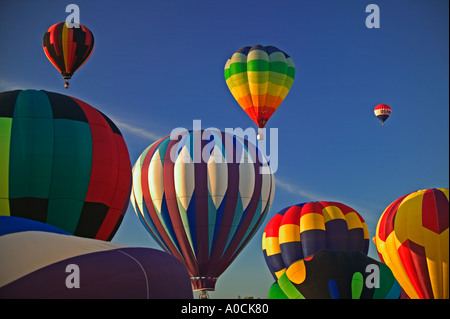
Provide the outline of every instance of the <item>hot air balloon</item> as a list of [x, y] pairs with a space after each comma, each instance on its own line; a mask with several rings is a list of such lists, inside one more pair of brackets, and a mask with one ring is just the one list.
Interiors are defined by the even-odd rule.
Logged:
[[75, 298], [130, 298], [148, 299], [177, 298], [188, 299], [193, 297], [189, 276], [183, 264], [171, 255], [156, 249], [131, 247], [118, 244], [74, 236], [47, 224], [23, 218], [7, 216], [0, 216], [0, 269], [0, 298], [49, 298], [53, 299], [58, 298], [70, 299]]
[[311, 202], [290, 206], [277, 213], [267, 224], [263, 234], [262, 245], [265, 260], [275, 280], [281, 277], [292, 264], [324, 249], [337, 250], [355, 250], [367, 255], [369, 244], [369, 235], [367, 226], [363, 218], [352, 208], [344, 204], [337, 202], [318, 201], [320, 202]]
[[264, 128], [267, 122], [285, 98], [292, 86], [295, 75], [295, 66], [290, 56], [273, 46], [254, 45], [241, 48], [237, 51], [227, 60], [224, 70], [224, 74], [227, 85], [235, 99], [247, 114], [258, 126], [259, 130], [258, 135], [258, 139], [262, 139], [262, 128]]
[[272, 174], [260, 174], [261, 168], [270, 168], [265, 158], [256, 147], [244, 139], [231, 134], [213, 130], [193, 130], [163, 138], [152, 144], [141, 154], [133, 168], [133, 183], [131, 201], [136, 213], [147, 230], [164, 250], [172, 254], [184, 263], [189, 272], [194, 289], [202, 291], [214, 290], [217, 279], [227, 268], [247, 244], [261, 225], [270, 208], [274, 194], [274, 178]]
[[66, 22], [62, 22], [54, 25], [49, 28], [44, 35], [43, 40], [43, 48], [47, 57], [50, 61], [61, 74], [65, 80], [65, 88], [69, 88], [69, 80], [72, 76], [89, 58], [92, 53], [94, 46], [94, 38], [92, 33], [88, 28], [83, 25], [79, 24], [71, 28], [68, 28]]
[[362, 252], [355, 250], [329, 250], [325, 249], [307, 257], [307, 258], [299, 260], [289, 266], [286, 271], [278, 280], [278, 284], [281, 289], [289, 299], [399, 299], [401, 291], [400, 286], [387, 266], [367, 256]]
[[0, 93], [0, 215], [22, 217], [50, 224], [74, 235], [110, 241], [120, 225], [128, 205], [131, 188], [131, 165], [126, 144], [118, 128], [107, 116], [81, 100], [57, 93], [33, 90], [18, 90]]
[[391, 113], [391, 108], [389, 105], [385, 104], [378, 104], [374, 109], [374, 113], [377, 118], [382, 122], [382, 126], [384, 126], [384, 123], [390, 115]]
[[380, 217], [377, 227], [375, 240], [380, 260], [389, 266], [401, 286], [409, 298], [418, 299], [449, 299], [449, 188], [434, 188], [421, 190], [402, 196], [389, 205]]

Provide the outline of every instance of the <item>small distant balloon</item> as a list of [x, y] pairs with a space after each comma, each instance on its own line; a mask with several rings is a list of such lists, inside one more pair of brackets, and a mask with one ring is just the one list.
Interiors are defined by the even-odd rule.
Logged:
[[384, 126], [384, 122], [388, 119], [391, 113], [391, 108], [389, 105], [385, 104], [378, 104], [374, 109], [374, 113], [377, 118], [382, 122], [382, 126]]
[[80, 24], [70, 27], [65, 21], [54, 25], [49, 28], [44, 35], [43, 40], [43, 48], [46, 55], [50, 61], [61, 74], [65, 80], [65, 88], [69, 88], [69, 80], [73, 75], [89, 58], [92, 53], [94, 46], [94, 38], [92, 32], [86, 27]]

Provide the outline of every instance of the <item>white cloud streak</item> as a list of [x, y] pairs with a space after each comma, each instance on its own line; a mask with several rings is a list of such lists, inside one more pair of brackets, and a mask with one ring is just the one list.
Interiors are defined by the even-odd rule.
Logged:
[[277, 188], [280, 188], [287, 192], [295, 195], [299, 195], [313, 201], [317, 201], [324, 197], [323, 196], [316, 194], [302, 188], [295, 184], [290, 183], [283, 180], [279, 177], [277, 176], [275, 179], [275, 183]]
[[153, 141], [155, 141], [163, 137], [157, 133], [153, 132], [147, 130], [125, 122], [114, 117], [109, 116], [113, 122], [117, 125], [122, 132], [127, 132], [136, 136]]
[[[119, 128], [122, 132], [126, 132], [134, 135], [141, 138], [153, 141], [155, 141], [163, 137], [160, 134], [146, 130], [135, 125], [125, 121], [109, 115], [108, 116]], [[29, 83], [17, 82], [12, 81], [7, 79], [0, 79], [0, 91], [9, 91], [34, 87], [34, 85], [30, 85]], [[44, 90], [49, 90], [48, 88]]]
[[280, 189], [291, 194], [302, 197], [308, 200], [313, 201], [334, 201], [343, 203], [351, 207], [361, 214], [366, 221], [372, 223], [377, 223], [380, 213], [384, 210], [379, 204], [370, 202], [356, 198], [347, 197], [343, 198], [338, 198], [324, 194], [320, 194], [312, 192], [303, 188], [296, 184], [291, 183], [277, 176], [275, 179], [276, 187], [277, 187], [276, 191]]
[[12, 81], [5, 79], [0, 79], [0, 89], [3, 91], [11, 91], [20, 89], [24, 89], [25, 87], [29, 87], [31, 86], [26, 86], [26, 84]]

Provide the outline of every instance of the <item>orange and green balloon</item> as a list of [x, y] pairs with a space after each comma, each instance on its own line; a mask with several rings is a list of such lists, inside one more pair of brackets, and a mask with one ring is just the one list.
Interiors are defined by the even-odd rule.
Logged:
[[226, 83], [232, 94], [238, 103], [251, 119], [256, 123], [259, 128], [264, 128], [267, 122], [283, 101], [291, 88], [295, 77], [295, 66], [291, 57], [284, 52], [273, 46], [254, 45], [243, 47], [236, 51], [227, 61], [225, 65], [224, 72]]

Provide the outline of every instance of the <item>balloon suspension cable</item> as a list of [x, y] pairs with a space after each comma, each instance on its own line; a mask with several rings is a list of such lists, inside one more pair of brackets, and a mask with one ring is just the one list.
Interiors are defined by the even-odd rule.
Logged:
[[199, 299], [210, 299], [209, 296], [208, 291], [206, 290], [200, 290], [199, 295]]
[[64, 88], [68, 89], [69, 87], [69, 81], [67, 80], [65, 80]]
[[258, 128], [257, 139], [258, 140], [263, 140], [264, 138], [263, 134], [263, 130], [262, 128]]

